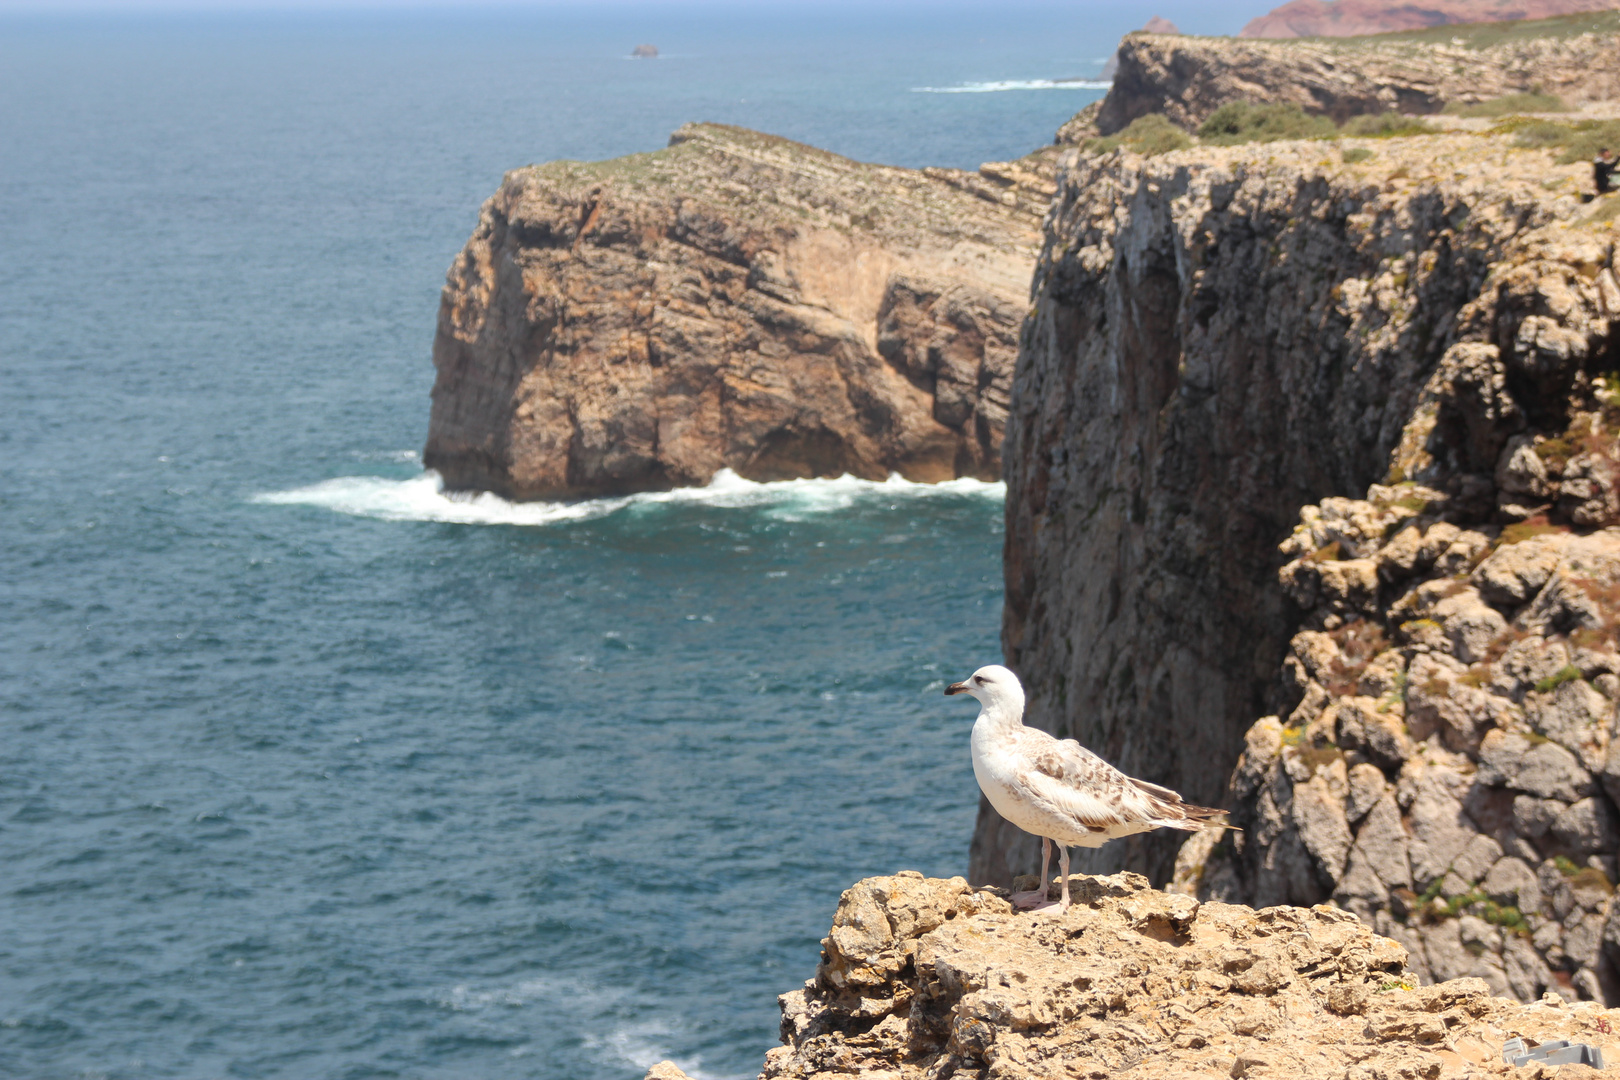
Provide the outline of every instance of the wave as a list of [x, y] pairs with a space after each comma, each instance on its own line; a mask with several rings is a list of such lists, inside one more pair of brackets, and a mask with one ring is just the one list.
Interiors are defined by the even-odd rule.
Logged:
[[748, 481], [727, 468], [718, 472], [708, 486], [566, 502], [511, 502], [489, 493], [469, 494], [444, 491], [439, 474], [430, 470], [404, 480], [372, 476], [339, 477], [301, 488], [257, 494], [250, 499], [257, 504], [314, 506], [350, 515], [388, 521], [417, 521], [490, 525], [545, 526], [598, 519], [621, 511], [636, 512], [664, 506], [690, 504], [727, 508], [756, 508], [786, 519], [847, 509], [863, 502], [911, 500], [950, 495], [1005, 499], [1005, 484], [964, 478], [933, 484], [910, 482], [895, 475], [884, 481], [863, 480], [848, 475], [833, 479], [801, 479], [771, 482]]
[[950, 87], [914, 87], [911, 92], [952, 94], [961, 93], [987, 93], [1024, 90], [1108, 90], [1113, 83], [1103, 80], [1061, 79], [1036, 79], [1032, 80], [1008, 80], [966, 83]]
[[667, 1042], [671, 1031], [667, 1024], [655, 1021], [616, 1028], [605, 1036], [587, 1035], [584, 1040], [586, 1046], [613, 1065], [627, 1065], [639, 1072], [644, 1072], [659, 1061], [672, 1060], [684, 1072], [695, 1080], [747, 1080], [752, 1074], [733, 1077], [720, 1076], [703, 1070], [701, 1057], [673, 1057]]
[[[725, 1076], [703, 1071], [700, 1055], [678, 1056], [672, 1045], [672, 1034], [677, 1026], [660, 1017], [603, 1025], [603, 1019], [627, 1005], [624, 989], [602, 989], [577, 980], [547, 977], [520, 980], [514, 983], [481, 986], [462, 984], [431, 991], [426, 1000], [450, 1012], [468, 1014], [493, 1013], [492, 1022], [505, 1024], [509, 1035], [526, 1029], [521, 1021], [514, 1026], [504, 1015], [534, 1004], [551, 1017], [563, 1014], [580, 1030], [585, 1048], [598, 1060], [616, 1071], [626, 1065], [642, 1073], [661, 1060], [672, 1060], [694, 1080], [747, 1080], [748, 1076]], [[513, 1056], [526, 1056], [530, 1044], [526, 1044]], [[606, 1025], [605, 1033], [591, 1030]]]

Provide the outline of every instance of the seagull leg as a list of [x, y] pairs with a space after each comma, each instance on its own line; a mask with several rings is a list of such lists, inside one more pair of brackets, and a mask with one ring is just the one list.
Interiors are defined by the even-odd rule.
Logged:
[[1009, 898], [1015, 909], [1034, 910], [1051, 905], [1047, 895], [1049, 882], [1048, 875], [1052, 843], [1051, 839], [1043, 837], [1043, 852], [1041, 868], [1037, 888], [1031, 891], [1014, 894]]
[[1067, 845], [1060, 845], [1059, 849], [1060, 863], [1060, 869], [1062, 877], [1061, 896], [1057, 906], [1058, 913], [1066, 912], [1071, 903], [1069, 886], [1070, 866], [1070, 859]]

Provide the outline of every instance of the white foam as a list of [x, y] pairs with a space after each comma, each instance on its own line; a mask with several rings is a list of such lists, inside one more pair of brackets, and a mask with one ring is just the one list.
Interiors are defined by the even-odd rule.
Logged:
[[469, 524], [543, 526], [597, 519], [620, 511], [637, 512], [673, 504], [697, 504], [728, 508], [758, 508], [787, 520], [845, 509], [862, 502], [907, 501], [941, 495], [968, 495], [1000, 500], [1005, 498], [1005, 485], [966, 478], [930, 484], [907, 481], [896, 475], [880, 482], [845, 476], [834, 479], [801, 479], [766, 483], [745, 480], [730, 470], [720, 470], [708, 486], [568, 502], [513, 503], [486, 492], [474, 495], [444, 492], [438, 474], [430, 470], [403, 481], [371, 476], [342, 477], [295, 489], [257, 494], [250, 500], [258, 504], [315, 506], [350, 515], [389, 521], [421, 521]]
[[950, 87], [914, 87], [911, 92], [948, 94], [969, 93], [988, 93], [1012, 91], [1043, 90], [1108, 90], [1112, 81], [1071, 79], [1035, 79], [1031, 80], [1007, 80], [965, 83]]
[[[584, 1044], [596, 1058], [615, 1068], [628, 1064], [641, 1073], [662, 1060], [671, 1059], [694, 1080], [745, 1080], [753, 1075], [726, 1077], [703, 1071], [701, 1056], [675, 1057], [669, 1039], [675, 1026], [660, 1017], [616, 1025], [603, 1034], [589, 1030], [598, 1019], [623, 1008], [627, 996], [623, 988], [601, 988], [575, 980], [544, 977], [524, 979], [509, 984], [477, 986], [463, 983], [429, 992], [428, 1001], [452, 1012], [469, 1014], [506, 1013], [537, 1003], [548, 1016], [565, 1015], [581, 1029]], [[535, 1048], [530, 1043], [511, 1050], [512, 1056], [525, 1056]], [[489, 1019], [502, 1023], [500, 1014]]]
[[736, 1077], [724, 1077], [704, 1071], [701, 1067], [701, 1057], [672, 1057], [666, 1039], [669, 1034], [669, 1027], [663, 1023], [655, 1021], [616, 1029], [605, 1036], [586, 1035], [585, 1042], [588, 1047], [615, 1064], [625, 1064], [643, 1072], [661, 1060], [673, 1060], [680, 1069], [695, 1080], [747, 1080], [751, 1073]]

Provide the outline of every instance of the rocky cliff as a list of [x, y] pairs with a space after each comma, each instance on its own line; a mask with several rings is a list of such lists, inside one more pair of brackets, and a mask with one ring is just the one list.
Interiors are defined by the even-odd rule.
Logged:
[[[1229, 793], [1245, 833], [1217, 850], [1186, 848], [1181, 872], [1204, 893], [1263, 903], [1333, 900], [1412, 949], [1414, 970], [1425, 980], [1478, 975], [1496, 991], [1530, 999], [1546, 990], [1620, 1004], [1620, 907], [1610, 900], [1620, 873], [1620, 740], [1614, 740], [1620, 671], [1615, 639], [1620, 611], [1620, 309], [1612, 226], [1554, 201], [1551, 222], [1514, 234], [1473, 297], [1451, 316], [1450, 339], [1391, 453], [1388, 476], [1358, 499], [1332, 498], [1307, 507], [1282, 549], [1280, 583], [1306, 615], [1284, 661], [1279, 713], [1251, 727]], [[1421, 311], [1422, 254], [1403, 285], [1383, 282], [1397, 334]]]
[[[1476, 547], [1434, 563], [1450, 574], [1472, 569], [1499, 514], [1497, 464], [1509, 435], [1560, 434], [1610, 357], [1612, 223], [1575, 197], [1588, 175], [1504, 134], [1193, 149], [1152, 158], [1074, 153], [1067, 161], [1036, 275], [1035, 308], [1025, 327], [1007, 432], [1006, 659], [1029, 686], [1031, 722], [1080, 740], [1123, 768], [1211, 806], [1227, 800], [1227, 778], [1256, 716], [1293, 714], [1302, 682], [1278, 677], [1310, 595], [1274, 583], [1301, 509], [1331, 495], [1366, 495], [1372, 482], [1423, 478], [1424, 491], [1399, 490], [1391, 499], [1434, 507]], [[998, 883], [1034, 866], [1036, 847], [982, 806], [969, 877]], [[1140, 836], [1082, 855], [1090, 869], [1131, 868], [1165, 881], [1173, 870], [1174, 840]], [[1601, 489], [1603, 467], [1572, 453], [1571, 493]], [[1313, 551], [1304, 573], [1364, 565]], [[1459, 396], [1442, 406], [1438, 377]]]
[[[891, 1080], [1218, 1077], [1456, 1078], [1487, 1075], [1534, 1077], [1620, 1076], [1620, 1067], [1508, 1067], [1500, 1055], [1506, 1039], [1581, 1041], [1601, 1049], [1607, 1062], [1620, 1061], [1619, 1014], [1553, 997], [1527, 1006], [1492, 996], [1480, 979], [1459, 979], [1420, 989], [1399, 944], [1376, 935], [1349, 913], [1326, 907], [1253, 909], [1154, 891], [1131, 873], [1075, 881], [1077, 902], [1066, 914], [1014, 914], [1005, 900], [956, 879], [942, 880], [903, 873], [858, 883], [842, 896], [814, 979], [781, 998], [783, 1045], [768, 1052], [760, 1080], [832, 1080], [841, 1076]], [[685, 1080], [680, 1070], [664, 1062], [647, 1073], [649, 1080]]]
[[1291, 0], [1247, 23], [1239, 33], [1243, 38], [1297, 38], [1301, 37], [1369, 35], [1451, 25], [1539, 19], [1568, 14], [1613, 9], [1613, 0], [1427, 0], [1423, 3], [1391, 3], [1387, 0]]
[[1110, 135], [1146, 114], [1163, 114], [1185, 129], [1194, 130], [1219, 106], [1233, 100], [1292, 104], [1340, 122], [1354, 116], [1391, 110], [1418, 114], [1437, 113], [1449, 103], [1473, 103], [1509, 94], [1536, 90], [1560, 96], [1573, 105], [1620, 98], [1620, 16], [1607, 12], [1501, 26], [1458, 27], [1422, 34], [1283, 42], [1143, 34], [1130, 34], [1121, 42], [1113, 84], [1096, 117], [1097, 131]]
[[911, 479], [996, 478], [1011, 372], [1043, 210], [1052, 190], [1047, 167], [1038, 160], [983, 167], [979, 174], [870, 166], [780, 138], [717, 125], [687, 125], [659, 152], [594, 164], [558, 162], [513, 171], [482, 209], [477, 229], [447, 275], [434, 350], [437, 378], [424, 461], [453, 489], [490, 490], [518, 500], [701, 485], [723, 467], [760, 480], [848, 473], [878, 479], [895, 471]]

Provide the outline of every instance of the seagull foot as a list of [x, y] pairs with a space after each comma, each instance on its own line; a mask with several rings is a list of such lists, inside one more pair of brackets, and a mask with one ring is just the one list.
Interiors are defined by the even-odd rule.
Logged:
[[1014, 893], [1008, 898], [1015, 909], [1020, 910], [1032, 911], [1057, 906], [1057, 902], [1049, 899], [1046, 890], [1033, 890], [1025, 892]]

